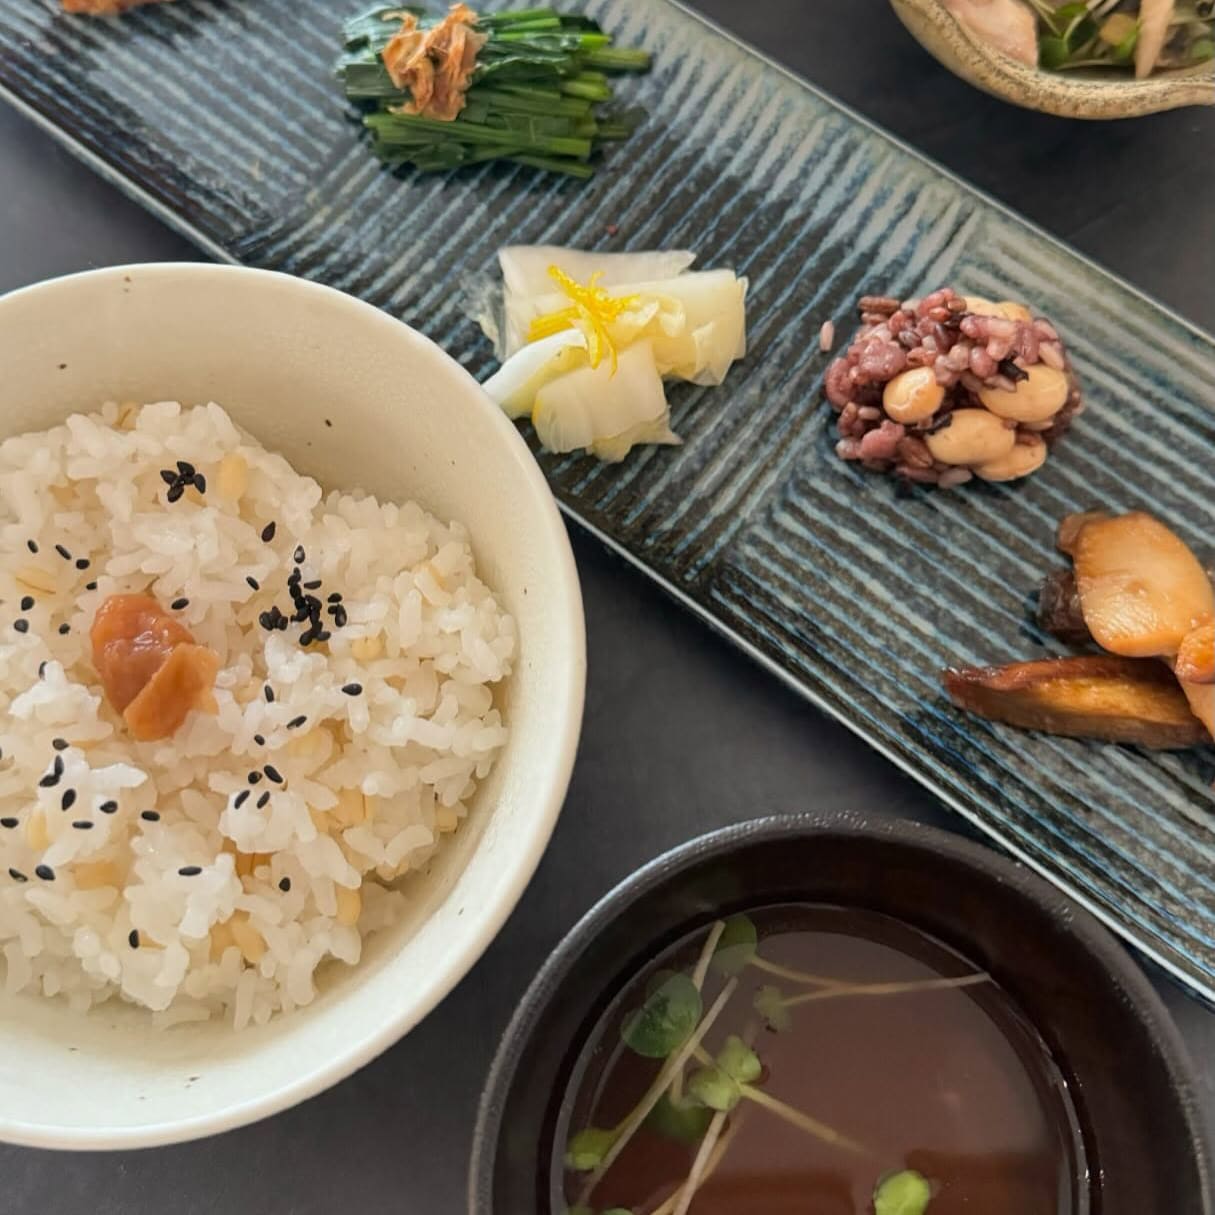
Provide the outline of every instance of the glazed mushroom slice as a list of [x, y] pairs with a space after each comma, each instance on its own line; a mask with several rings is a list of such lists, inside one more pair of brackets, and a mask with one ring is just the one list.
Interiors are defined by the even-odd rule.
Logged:
[[1208, 624], [1192, 631], [1183, 641], [1174, 668], [1175, 675], [1184, 683], [1203, 684], [1215, 684], [1215, 624]]
[[1191, 710], [1185, 693], [1166, 667], [1157, 661], [1102, 655], [1090, 655], [1016, 663], [1000, 667], [965, 667], [946, 670], [943, 675], [944, 688], [955, 706], [993, 721], [1055, 735], [1137, 745], [1155, 749], [1184, 749], [1207, 740], [1207, 731]]
[[1060, 526], [1060, 544], [1074, 559], [1077, 586], [1084, 619], [1094, 640], [1106, 651], [1128, 657], [1175, 657], [1189, 634], [1215, 619], [1215, 592], [1204, 568], [1186, 544], [1171, 530], [1143, 511], [1115, 517], [1101, 516], [1071, 517]]
[[1074, 572], [1070, 569], [1059, 569], [1047, 575], [1039, 592], [1035, 620], [1041, 630], [1071, 645], [1092, 644], [1092, 637], [1084, 618]]
[[1076, 542], [1082, 530], [1088, 523], [1111, 518], [1107, 511], [1091, 510], [1066, 516], [1061, 521], [1056, 532], [1056, 546], [1062, 552], [1074, 558]]

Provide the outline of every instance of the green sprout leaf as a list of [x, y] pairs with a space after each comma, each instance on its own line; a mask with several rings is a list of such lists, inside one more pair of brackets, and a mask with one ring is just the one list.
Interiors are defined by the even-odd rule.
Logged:
[[718, 1068], [739, 1084], [754, 1083], [762, 1074], [762, 1065], [756, 1053], [738, 1035], [730, 1035], [716, 1058]]
[[1120, 64], [1128, 64], [1132, 61], [1139, 34], [1137, 25], [1123, 40], [1113, 47], [1112, 54], [1115, 61]]
[[1069, 62], [1098, 35], [1098, 27], [1091, 17], [1089, 5], [1081, 2], [1070, 2], [1051, 10], [1036, 6], [1043, 20], [1044, 30], [1039, 40], [1039, 60], [1042, 67], [1053, 69], [1068, 66]]
[[703, 1106], [672, 1102], [669, 1092], [660, 1099], [646, 1120], [646, 1125], [655, 1132], [675, 1141], [691, 1146], [699, 1143], [707, 1132], [713, 1111]]
[[1089, 15], [1089, 6], [1081, 0], [1074, 0], [1056, 8], [1050, 23], [1054, 30], [1064, 37], [1069, 38], [1076, 29]]
[[683, 973], [669, 972], [651, 990], [642, 1006], [627, 1016], [621, 1028], [622, 1039], [629, 1048], [643, 1057], [661, 1059], [666, 1058], [684, 1044], [702, 1018], [703, 1006], [701, 994], [689, 976]]
[[1039, 42], [1039, 61], [1041, 67], [1052, 70], [1062, 67], [1068, 60], [1070, 53], [1069, 47], [1064, 39], [1056, 36], [1042, 36]]
[[700, 1068], [689, 1076], [686, 1086], [686, 1090], [689, 1096], [711, 1110], [725, 1112], [732, 1111], [742, 1097], [738, 1082], [717, 1066]]
[[1139, 36], [1139, 24], [1135, 17], [1125, 12], [1114, 12], [1101, 23], [1099, 34], [1101, 42], [1109, 49], [1109, 53], [1115, 62], [1125, 64], [1130, 62]]
[[593, 1127], [588, 1127], [574, 1135], [568, 1144], [564, 1160], [567, 1169], [577, 1172], [591, 1172], [598, 1168], [615, 1143], [616, 1133], [612, 1130]]
[[763, 1019], [769, 1028], [775, 1032], [787, 1032], [792, 1026], [792, 1018], [785, 1004], [781, 989], [772, 985], [766, 985], [759, 988], [754, 998], [753, 1005], [755, 1010]]
[[746, 915], [737, 915], [727, 920], [718, 941], [711, 964], [713, 970], [718, 974], [729, 977], [738, 974], [754, 958], [757, 948], [757, 931], [752, 921]]
[[875, 1215], [924, 1215], [932, 1196], [932, 1185], [923, 1175], [912, 1169], [886, 1175], [876, 1187], [873, 1198]]

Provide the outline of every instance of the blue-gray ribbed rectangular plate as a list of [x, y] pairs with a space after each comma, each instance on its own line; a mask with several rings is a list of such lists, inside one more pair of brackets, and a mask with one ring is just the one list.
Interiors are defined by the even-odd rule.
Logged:
[[[1163, 755], [1022, 733], [960, 715], [941, 697], [937, 671], [949, 662], [1003, 661], [1058, 649], [1029, 623], [1026, 605], [1043, 572], [1057, 563], [1051, 536], [1061, 515], [1095, 504], [1150, 507], [1209, 558], [1215, 485], [1215, 343], [669, 0], [592, 0], [584, 6], [625, 42], [653, 50], [655, 74], [622, 87], [650, 108], [649, 126], [587, 186], [517, 167], [493, 166], [456, 177], [397, 178], [382, 170], [363, 144], [330, 75], [344, 5], [332, 0], [181, 0], [105, 22], [62, 16], [55, 0], [0, 0], [0, 88], [80, 154], [216, 257], [304, 275], [364, 297], [423, 330], [479, 375], [492, 365], [488, 345], [463, 315], [456, 284], [490, 267], [500, 244], [546, 242], [587, 247], [694, 248], [705, 266], [730, 266], [751, 277], [752, 352], [722, 390], [676, 389], [673, 422], [685, 446], [635, 451], [623, 465], [539, 457], [563, 506], [706, 619], [1211, 1000], [1215, 1000], [1215, 772], [1212, 749]], [[1044, 471], [1022, 484], [900, 496], [889, 481], [859, 474], [833, 457], [832, 415], [821, 402], [820, 322], [849, 326], [857, 296], [871, 289], [906, 296], [946, 282], [989, 297], [1030, 299], [1064, 331], [1087, 390], [1089, 409]]]

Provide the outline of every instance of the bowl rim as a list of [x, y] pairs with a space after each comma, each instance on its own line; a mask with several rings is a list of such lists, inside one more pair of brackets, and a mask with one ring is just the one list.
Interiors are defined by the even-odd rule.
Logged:
[[310, 1062], [301, 1074], [255, 1098], [199, 1115], [133, 1127], [52, 1128], [23, 1122], [8, 1111], [0, 1111], [0, 1141], [28, 1147], [69, 1150], [128, 1150], [183, 1142], [242, 1127], [297, 1105], [345, 1079], [387, 1050], [435, 1009], [472, 968], [496, 938], [529, 884], [548, 846], [568, 791], [583, 719], [586, 677], [586, 634], [581, 587], [569, 537], [551, 489], [520, 432], [486, 394], [471, 374], [433, 341], [403, 321], [336, 288], [276, 271], [206, 262], [153, 262], [117, 265], [63, 275], [0, 294], [0, 330], [13, 307], [85, 286], [111, 281], [120, 286], [128, 275], [160, 282], [217, 280], [293, 294], [305, 303], [322, 300], [347, 310], [362, 326], [379, 328], [383, 341], [409, 344], [413, 356], [442, 366], [460, 388], [476, 398], [520, 478], [536, 515], [535, 535], [553, 558], [559, 574], [552, 598], [560, 597], [559, 613], [572, 645], [555, 676], [564, 710], [559, 731], [545, 750], [545, 777], [529, 782], [533, 794], [523, 833], [516, 833], [515, 859], [509, 880], [497, 885], [493, 896], [460, 922], [471, 927], [463, 944], [425, 981], [412, 988], [394, 1013], [377, 1030], [342, 1052]]
[[[773, 814], [719, 828], [672, 848], [635, 870], [601, 897], [562, 938], [523, 995], [499, 1042], [478, 1105], [467, 1183], [467, 1215], [496, 1215], [490, 1205], [505, 1096], [513, 1080], [525, 1046], [572, 964], [586, 952], [599, 932], [639, 898], [691, 867], [753, 843], [792, 837], [809, 840], [828, 837], [863, 843], [885, 839], [969, 867], [994, 883], [1012, 886], [1040, 906], [1112, 974], [1134, 1016], [1147, 1026], [1165, 1063], [1169, 1087], [1177, 1094], [1199, 1174], [1208, 1195], [1213, 1194], [1210, 1129], [1197, 1100], [1193, 1068], [1187, 1047], [1168, 1010], [1129, 951], [1097, 919], [1026, 866], [985, 845], [958, 834], [913, 820], [889, 818], [845, 810]], [[1215, 1199], [1209, 1198], [1200, 1215], [1215, 1212]]]

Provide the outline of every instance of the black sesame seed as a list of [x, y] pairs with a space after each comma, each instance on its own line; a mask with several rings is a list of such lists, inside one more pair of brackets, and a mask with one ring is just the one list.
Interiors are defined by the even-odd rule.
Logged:
[[358, 683], [348, 683], [341, 688], [341, 691], [348, 696], [357, 696], [361, 694], [363, 690], [362, 685]]
[[54, 758], [52, 764], [52, 769], [56, 777], [61, 777], [65, 769], [65, 764], [61, 755], [57, 754]]
[[278, 784], [283, 783], [283, 778], [277, 768], [272, 765], [268, 764], [264, 767], [265, 776], [271, 781]]
[[197, 473], [193, 479], [194, 485], [199, 494], [205, 494], [207, 489], [207, 482], [205, 476], [201, 473]]
[[332, 428], [333, 424], [329, 418], [324, 419], [324, 423], [327, 428]]
[[303, 563], [306, 558], [306, 553], [302, 545], [300, 545], [295, 548], [293, 555], [293, 560], [297, 565]]
[[335, 604], [340, 603], [343, 597], [341, 592], [334, 592], [328, 595], [327, 600], [330, 604]]
[[348, 621], [348, 617], [345, 609], [339, 605], [332, 613], [332, 617], [335, 625], [340, 628], [345, 627]]
[[258, 621], [260, 626], [267, 631], [273, 631], [277, 625], [277, 619], [272, 611], [264, 611], [259, 614]]
[[16, 882], [23, 883], [28, 881], [28, 877], [23, 873], [15, 868], [11, 868], [7, 869], [10, 876]]
[[63, 545], [58, 543], [54, 546], [56, 552], [65, 560], [69, 561], [72, 560], [72, 555], [68, 549]]
[[85, 590], [90, 591], [95, 591], [99, 584], [95, 581], [91, 581], [85, 585]]
[[61, 799], [61, 809], [65, 811], [69, 810], [75, 803], [77, 799], [77, 793], [75, 789], [71, 788], [64, 789]]
[[246, 576], [246, 583], [255, 591], [260, 590], [260, 585], [257, 579], [252, 576]]
[[169, 469], [162, 469], [159, 474], [162, 480], [167, 485], [171, 487], [176, 485], [179, 480], [179, 475], [176, 471]]
[[27, 542], [27, 547], [30, 553], [36, 555], [39, 551], [39, 547], [35, 540], [29, 539]]
[[266, 806], [270, 799], [270, 793], [268, 791], [262, 793], [257, 802], [256, 805], [258, 809], [262, 809]]
[[260, 746], [265, 746], [266, 742], [265, 737], [259, 733], [254, 735], [253, 739], [256, 744]]
[[91, 561], [87, 558], [80, 558], [75, 561], [75, 569], [82, 571], [86, 570], [91, 566]]
[[57, 752], [61, 752], [68, 749], [69, 744], [67, 740], [60, 737], [52, 739], [52, 747]]
[[316, 640], [321, 643], [328, 642], [333, 634], [323, 629], [316, 634]]
[[189, 599], [184, 597], [173, 600], [170, 606], [172, 610], [179, 611], [185, 609], [189, 604]]
[[256, 770], [248, 773], [247, 780], [250, 785], [255, 785], [261, 781], [262, 777], [262, 773]]
[[182, 483], [176, 482], [168, 491], [166, 497], [167, 502], [171, 504], [175, 503], [180, 500], [184, 493], [184, 487]]
[[128, 940], [129, 946], [133, 949], [138, 949], [140, 942], [140, 937], [137, 929], [132, 929], [128, 935]]
[[111, 815], [117, 812], [118, 808], [117, 802], [112, 800], [108, 800], [100, 804], [99, 809], [103, 814]]
[[263, 529], [261, 533], [261, 540], [268, 543], [273, 540], [276, 529], [276, 523], [271, 520]]
[[36, 876], [45, 881], [55, 881], [55, 872], [50, 866], [43, 864], [39, 864], [35, 869]]
[[278, 887], [284, 893], [290, 892], [291, 887], [291, 879], [286, 876], [279, 880]]
[[250, 795], [250, 791], [246, 789], [241, 791], [236, 797], [234, 801], [234, 807], [238, 809], [243, 805]]
[[38, 782], [39, 787], [44, 788], [51, 788], [58, 784], [62, 774], [62, 770], [53, 770], [43, 775]]
[[13, 829], [17, 828], [19, 824], [19, 820], [14, 817], [7, 816], [0, 819], [0, 827], [7, 829]]
[[179, 460], [176, 465], [180, 478], [189, 479], [194, 477], [196, 470], [194, 465], [190, 462]]
[[294, 718], [287, 723], [287, 729], [295, 729], [304, 725], [307, 719], [305, 715], [301, 715]]
[[44, 678], [47, 665], [47, 660], [44, 660], [39, 663], [38, 670], [38, 675], [39, 679]]
[[273, 703], [275, 698], [273, 689], [269, 684], [265, 684], [263, 688], [263, 692], [266, 702]]
[[35, 601], [33, 597], [28, 595], [21, 598], [19, 605], [21, 611], [31, 611], [35, 605]]
[[188, 865], [178, 869], [178, 874], [185, 877], [199, 876], [202, 872], [202, 867], [194, 865]]
[[142, 820], [149, 822], [155, 822], [160, 821], [161, 816], [156, 810], [146, 810], [141, 812], [140, 816]]
[[307, 590], [312, 591], [320, 588], [323, 580], [317, 579], [302, 583], [304, 589]]
[[1017, 365], [1015, 361], [1011, 358], [1007, 358], [998, 363], [998, 371], [1002, 374], [1011, 379], [1016, 383], [1029, 379], [1027, 371]]
[[58, 625], [58, 631], [59, 635], [64, 636], [70, 633], [71, 627], [67, 622]]
[[94, 825], [91, 821], [86, 820], [78, 820], [72, 822], [72, 828], [79, 830], [92, 830]]
[[19, 618], [14, 621], [13, 628], [19, 633], [24, 634], [28, 632], [29, 626], [29, 622], [23, 618]]

